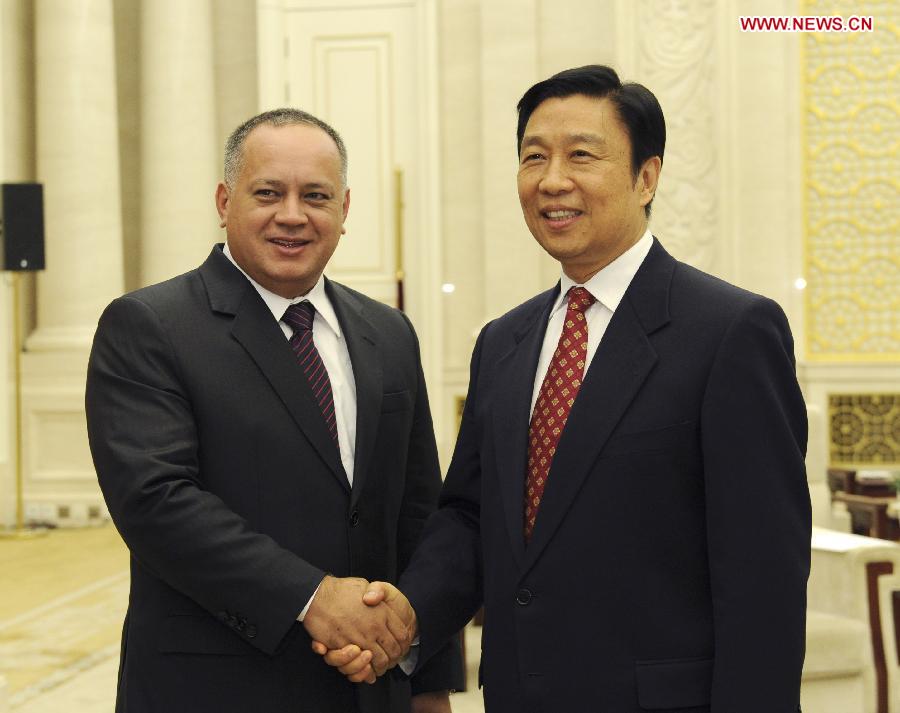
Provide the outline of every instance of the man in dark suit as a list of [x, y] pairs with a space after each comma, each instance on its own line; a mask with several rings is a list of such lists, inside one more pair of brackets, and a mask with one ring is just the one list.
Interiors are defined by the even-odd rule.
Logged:
[[[427, 523], [423, 539], [399, 585], [418, 616], [419, 658], [425, 660], [484, 603], [481, 674], [487, 713], [677, 711], [681, 713], [793, 713], [797, 711], [804, 650], [805, 590], [809, 564], [810, 506], [804, 471], [806, 424], [788, 323], [776, 303], [716, 279], [672, 258], [649, 232], [646, 223], [662, 165], [666, 129], [654, 95], [638, 84], [621, 84], [613, 69], [591, 66], [562, 72], [530, 88], [518, 105], [519, 194], [526, 222], [538, 243], [562, 264], [561, 283], [486, 325], [476, 343], [461, 430], [437, 511]], [[346, 649], [326, 656], [352, 678], [367, 671]], [[389, 587], [372, 585], [366, 601], [377, 602]]]
[[114, 300], [100, 320], [89, 363], [86, 402], [91, 451], [110, 512], [131, 552], [132, 585], [122, 644], [117, 706], [118, 712], [396, 713], [449, 710], [447, 689], [462, 687], [458, 652], [448, 649], [410, 681], [396, 670], [369, 686], [353, 685], [311, 653], [310, 635], [339, 647], [351, 641], [364, 641], [380, 674], [401, 658], [410, 641], [409, 625], [387, 605], [369, 608], [360, 601], [368, 579], [396, 580], [410, 555], [440, 490], [440, 474], [416, 335], [405, 315], [322, 276], [337, 245], [349, 207], [344, 144], [331, 127], [301, 110], [281, 109], [256, 116], [234, 131], [226, 148], [224, 182], [217, 187], [216, 203], [227, 238], [197, 270]]

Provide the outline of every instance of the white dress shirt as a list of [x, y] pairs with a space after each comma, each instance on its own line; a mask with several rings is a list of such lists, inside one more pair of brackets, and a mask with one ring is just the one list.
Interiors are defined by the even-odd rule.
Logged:
[[[289, 299], [276, 295], [253, 280], [235, 261], [226, 243], [223, 253], [247, 278], [260, 295], [288, 340], [293, 334], [292, 328], [281, 320], [289, 305], [308, 300], [315, 309], [313, 324], [313, 340], [327, 370], [332, 389], [341, 462], [352, 486], [355, 454], [356, 424], [356, 402], [355, 381], [349, 353], [337, 316], [324, 288], [324, 276], [320, 277], [312, 289], [304, 295]], [[304, 378], [298, 370], [298, 378]]]
[[588, 331], [588, 344], [585, 362], [585, 375], [614, 313], [636, 273], [651, 248], [653, 239], [648, 228], [638, 242], [617, 258], [599, 271], [583, 285], [576, 283], [563, 272], [560, 283], [560, 292], [551, 310], [535, 375], [530, 413], [532, 413], [545, 377], [561, 335], [568, 304], [567, 293], [572, 286], [583, 286], [597, 300], [584, 312]]
[[[320, 277], [309, 293], [290, 299], [282, 297], [268, 290], [255, 281], [236, 263], [226, 242], [223, 253], [244, 275], [257, 291], [271, 312], [288, 341], [293, 336], [293, 329], [281, 319], [290, 304], [309, 301], [315, 309], [313, 324], [313, 340], [327, 370], [332, 388], [341, 461], [349, 481], [352, 486], [355, 451], [356, 423], [356, 401], [355, 382], [349, 352], [336, 314], [324, 288], [324, 276]], [[296, 619], [302, 622], [317, 592], [318, 586]], [[298, 378], [305, 378], [301, 373], [298, 366]]]

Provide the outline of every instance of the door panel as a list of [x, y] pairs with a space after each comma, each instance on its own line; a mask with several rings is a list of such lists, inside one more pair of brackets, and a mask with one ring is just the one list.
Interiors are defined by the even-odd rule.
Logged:
[[396, 170], [402, 170], [408, 185], [415, 185], [414, 166], [411, 160], [416, 142], [416, 106], [415, 19], [413, 6], [333, 9], [290, 9], [286, 10], [287, 54], [286, 88], [288, 104], [308, 110], [332, 124], [342, 135], [348, 148], [351, 201], [346, 233], [328, 268], [328, 275], [388, 304], [397, 305], [398, 244], [402, 228], [415, 221], [415, 204], [409, 205], [404, 212], [398, 211]]

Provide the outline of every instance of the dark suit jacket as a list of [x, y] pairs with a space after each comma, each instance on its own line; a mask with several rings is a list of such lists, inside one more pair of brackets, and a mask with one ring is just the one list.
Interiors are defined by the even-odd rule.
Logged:
[[805, 589], [809, 566], [810, 506], [804, 471], [806, 433], [805, 408], [795, 376], [792, 338], [784, 314], [774, 302], [732, 286], [672, 259], [656, 241], [617, 309], [588, 370], [558, 446], [530, 545], [523, 541], [523, 502], [530, 401], [546, 323], [559, 287], [534, 298], [484, 327], [473, 353], [469, 390], [458, 441], [436, 514], [428, 521], [421, 545], [400, 583], [418, 613], [424, 659], [482, 603], [485, 608], [481, 678], [488, 713], [678, 711], [682, 713], [793, 713], [798, 709], [800, 677], [804, 653]]
[[[440, 473], [416, 337], [405, 315], [338, 284], [327, 282], [325, 286], [342, 326], [354, 368], [358, 407], [354, 478], [351, 490], [337, 450], [286, 339], [256, 290], [216, 247], [200, 269], [116, 299], [102, 315], [89, 362], [86, 401], [91, 451], [109, 510], [131, 552], [132, 586], [123, 637], [117, 709], [120, 713], [349, 711], [401, 713], [409, 710], [410, 682], [394, 671], [373, 686], [353, 686], [310, 650], [310, 637], [295, 619], [325, 574], [395, 580], [409, 558], [424, 521], [438, 500]], [[448, 651], [440, 663], [413, 682], [423, 690], [460, 687], [461, 663]]]

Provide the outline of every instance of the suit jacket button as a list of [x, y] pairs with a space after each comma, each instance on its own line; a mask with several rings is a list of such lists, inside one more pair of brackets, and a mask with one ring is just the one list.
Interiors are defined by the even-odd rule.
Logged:
[[532, 597], [532, 592], [528, 589], [524, 588], [519, 590], [516, 595], [516, 602], [520, 605], [524, 606], [529, 604]]
[[244, 632], [248, 639], [252, 639], [256, 637], [257, 633], [257, 627], [251, 624], [246, 626], [245, 632]]
[[354, 510], [350, 516], [349, 522], [352, 527], [356, 527], [359, 523], [360, 517], [358, 510]]
[[217, 619], [221, 622], [223, 623], [227, 623], [228, 617], [228, 613], [223, 611], [216, 613], [216, 615]]

